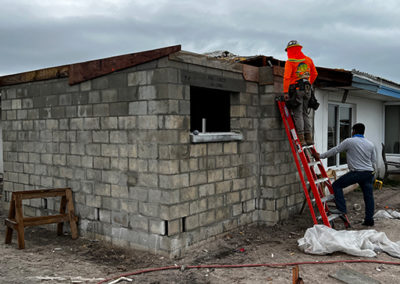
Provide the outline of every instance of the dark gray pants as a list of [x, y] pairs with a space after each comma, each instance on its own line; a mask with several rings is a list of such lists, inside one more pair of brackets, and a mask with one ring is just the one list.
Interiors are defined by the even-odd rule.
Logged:
[[296, 92], [296, 101], [300, 104], [295, 108], [293, 110], [293, 117], [295, 124], [297, 132], [297, 134], [312, 133], [312, 125], [310, 116], [308, 110], [308, 102], [311, 96], [311, 90], [308, 84], [305, 89], [306, 90], [301, 90], [297, 89]]

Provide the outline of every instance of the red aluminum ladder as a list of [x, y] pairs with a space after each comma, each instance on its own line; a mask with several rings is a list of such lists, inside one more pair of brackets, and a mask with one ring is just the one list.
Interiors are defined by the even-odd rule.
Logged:
[[[314, 145], [308, 146], [302, 146], [298, 138], [291, 112], [287, 107], [283, 99], [284, 98], [277, 98], [277, 102], [285, 128], [296, 165], [307, 202], [314, 224], [318, 224], [321, 219], [323, 224], [329, 227], [333, 227], [335, 219], [339, 218], [343, 221], [346, 228], [350, 228], [350, 223], [346, 215], [342, 214], [331, 214], [328, 207], [328, 202], [334, 199], [334, 194], [331, 182], [322, 163], [319, 159], [315, 159], [313, 155], [316, 151]], [[311, 190], [309, 192], [303, 173], [303, 169]], [[316, 216], [313, 203], [315, 203], [320, 215]], [[325, 187], [329, 189], [329, 194], [325, 194]], [[319, 171], [319, 176], [316, 175], [315, 166]], [[302, 168], [300, 165], [298, 157], [300, 157]], [[312, 191], [313, 199], [309, 196]]]

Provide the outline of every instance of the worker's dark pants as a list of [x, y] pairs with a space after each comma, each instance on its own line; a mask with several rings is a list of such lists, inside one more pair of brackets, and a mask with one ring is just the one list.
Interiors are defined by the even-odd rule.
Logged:
[[333, 183], [333, 187], [337, 209], [347, 214], [346, 205], [342, 189], [353, 184], [358, 183], [362, 190], [364, 199], [365, 207], [365, 221], [373, 221], [374, 209], [373, 184], [372, 185], [374, 176], [371, 171], [350, 171], [341, 177]]
[[311, 96], [310, 86], [308, 85], [306, 90], [296, 90], [296, 101], [298, 102], [298, 106], [293, 109], [293, 118], [294, 120], [297, 133], [298, 134], [312, 133], [312, 124], [310, 116], [309, 117], [308, 103]]

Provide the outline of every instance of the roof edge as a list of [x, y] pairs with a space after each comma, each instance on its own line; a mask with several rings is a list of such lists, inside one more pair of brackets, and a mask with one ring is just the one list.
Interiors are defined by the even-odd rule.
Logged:
[[169, 54], [177, 52], [181, 50], [181, 45], [176, 45], [163, 48], [129, 54], [117, 56], [96, 60], [89, 61], [75, 64], [71, 64], [69, 70], [69, 84], [72, 85], [86, 81], [98, 77], [117, 71], [138, 65], [163, 57], [168, 56]]
[[7, 75], [0, 77], [0, 86], [7, 86], [25, 83], [36, 81], [40, 81], [59, 78], [64, 78], [69, 76], [69, 65], [62, 65], [64, 66], [53, 67], [47, 68], [31, 71], [20, 73], [15, 74]]
[[3, 76], [0, 77], [0, 86], [7, 86], [31, 82], [69, 77], [69, 84], [73, 85], [111, 73], [117, 71], [145, 63], [163, 57], [181, 50], [181, 45], [176, 45], [167, 47], [130, 54], [122, 55], [73, 64], [41, 69]]

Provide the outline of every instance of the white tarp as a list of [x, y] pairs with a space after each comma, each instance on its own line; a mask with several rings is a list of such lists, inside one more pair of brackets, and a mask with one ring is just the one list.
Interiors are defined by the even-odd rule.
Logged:
[[388, 239], [385, 233], [376, 231], [372, 229], [368, 230], [352, 231], [345, 230], [337, 231], [324, 225], [315, 225], [307, 230], [304, 237], [298, 240], [299, 249], [307, 253], [321, 255], [337, 252], [343, 252], [351, 255], [369, 257], [373, 257], [377, 255], [377, 252], [383, 251], [394, 257], [400, 258], [400, 242], [393, 242]]
[[400, 219], [400, 213], [394, 210], [388, 209], [390, 210], [381, 210], [377, 211], [374, 215], [374, 219]]

